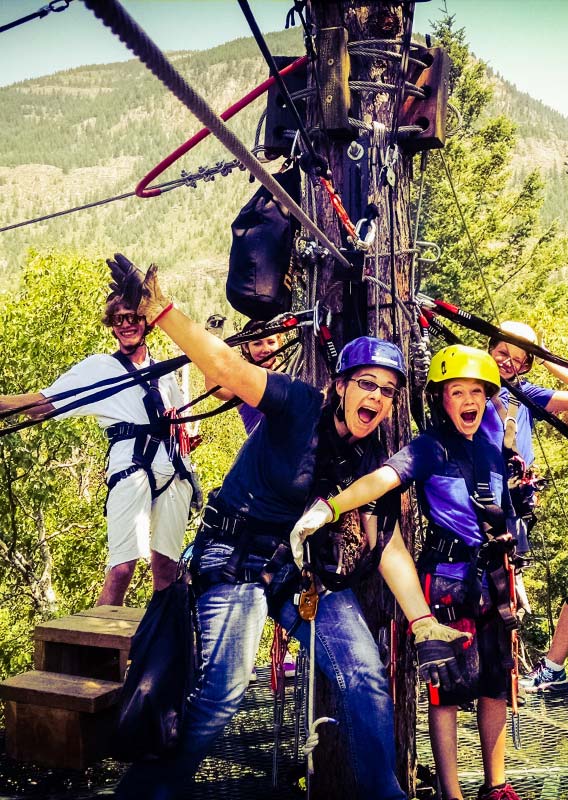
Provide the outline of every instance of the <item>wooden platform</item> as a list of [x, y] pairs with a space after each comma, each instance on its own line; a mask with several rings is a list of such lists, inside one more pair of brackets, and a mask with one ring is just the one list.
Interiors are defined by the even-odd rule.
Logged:
[[82, 769], [107, 755], [114, 730], [117, 706], [128, 660], [131, 642], [145, 609], [108, 606], [100, 606], [49, 621], [36, 626], [34, 633], [34, 664], [36, 669], [10, 678], [0, 684], [0, 697], [6, 701], [6, 752], [14, 759], [34, 762], [48, 767]]

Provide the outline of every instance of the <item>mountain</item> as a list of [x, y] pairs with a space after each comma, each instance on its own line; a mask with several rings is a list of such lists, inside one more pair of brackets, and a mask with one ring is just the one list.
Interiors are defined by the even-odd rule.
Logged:
[[[133, 191], [141, 177], [202, 127], [193, 116], [137, 59], [123, 63], [83, 67], [0, 88], [0, 100], [3, 146], [0, 155], [0, 227]], [[1, 234], [0, 285], [12, 285], [28, 248], [68, 247], [98, 258], [121, 250], [142, 267], [155, 260], [169, 275], [169, 283], [180, 300], [186, 300], [201, 320], [214, 311], [228, 312], [220, 296], [230, 244], [230, 222], [255, 189], [246, 173], [235, 169], [230, 175], [178, 188], [153, 199], [128, 198]], [[516, 181], [536, 166], [547, 176], [547, 198], [543, 213], [547, 221], [557, 216], [565, 226], [568, 197], [564, 166], [568, 143], [568, 120], [512, 86], [497, 75], [489, 73], [496, 92], [489, 113], [507, 113], [518, 125], [520, 137], [512, 169]], [[268, 77], [267, 68], [253, 39], [244, 37], [206, 51], [168, 53], [168, 58], [187, 81], [220, 113]], [[211, 135], [155, 181], [159, 183], [179, 178], [182, 168], [189, 174], [233, 157]], [[236, 134], [251, 147], [266, 100], [262, 96], [227, 123]], [[266, 36], [271, 52], [287, 56], [304, 52], [298, 28]]]

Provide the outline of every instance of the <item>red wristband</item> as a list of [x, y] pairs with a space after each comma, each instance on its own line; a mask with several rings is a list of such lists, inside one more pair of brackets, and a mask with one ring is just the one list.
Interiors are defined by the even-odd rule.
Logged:
[[424, 619], [435, 618], [433, 614], [429, 614], [423, 615], [414, 619], [410, 621], [409, 622], [407, 630], [407, 634], [410, 635], [412, 634], [412, 626], [417, 622]]
[[163, 316], [173, 309], [174, 305], [173, 301], [172, 301], [164, 308], [152, 322], [151, 324], [153, 325], [157, 323]]

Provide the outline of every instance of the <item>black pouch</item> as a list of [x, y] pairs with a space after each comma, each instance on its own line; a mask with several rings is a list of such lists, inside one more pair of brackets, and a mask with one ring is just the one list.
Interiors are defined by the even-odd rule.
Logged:
[[163, 590], [154, 593], [133, 639], [130, 654], [131, 661], [122, 690], [117, 728], [113, 744], [113, 756], [122, 761], [136, 761], [159, 758], [173, 753], [179, 744], [187, 705], [187, 698], [195, 684], [198, 664], [197, 629], [193, 588], [183, 576]]
[[[241, 210], [232, 224], [232, 241], [226, 285], [226, 297], [234, 309], [252, 319], [267, 320], [291, 309], [291, 282], [290, 275], [293, 238], [300, 225], [265, 187], [261, 187]], [[300, 176], [298, 167], [294, 166], [286, 171], [273, 176], [296, 202], [300, 203]]]

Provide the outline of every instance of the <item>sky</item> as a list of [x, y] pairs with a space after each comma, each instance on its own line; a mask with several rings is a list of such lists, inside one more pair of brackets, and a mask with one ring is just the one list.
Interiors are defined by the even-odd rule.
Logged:
[[[449, 13], [455, 15], [457, 27], [465, 28], [466, 38], [473, 52], [519, 89], [568, 116], [568, 59], [565, 46], [565, 35], [568, 28], [568, 0], [446, 0]], [[68, 9], [23, 24], [0, 34], [0, 85], [6, 85], [23, 79], [47, 75], [59, 70], [88, 64], [112, 62], [132, 58], [131, 52], [78, 0], [71, 0]], [[122, 4], [154, 41], [163, 50], [204, 49], [238, 37], [251, 34], [236, 0], [122, 0]], [[293, 5], [293, 0], [250, 0], [250, 6], [263, 32], [283, 29], [287, 12]], [[46, 4], [48, 0], [0, 0], [0, 26], [32, 13]], [[423, 34], [431, 31], [430, 21], [441, 17], [444, 0], [416, 3], [414, 30]], [[56, 6], [64, 6], [65, 0], [55, 0]]]

